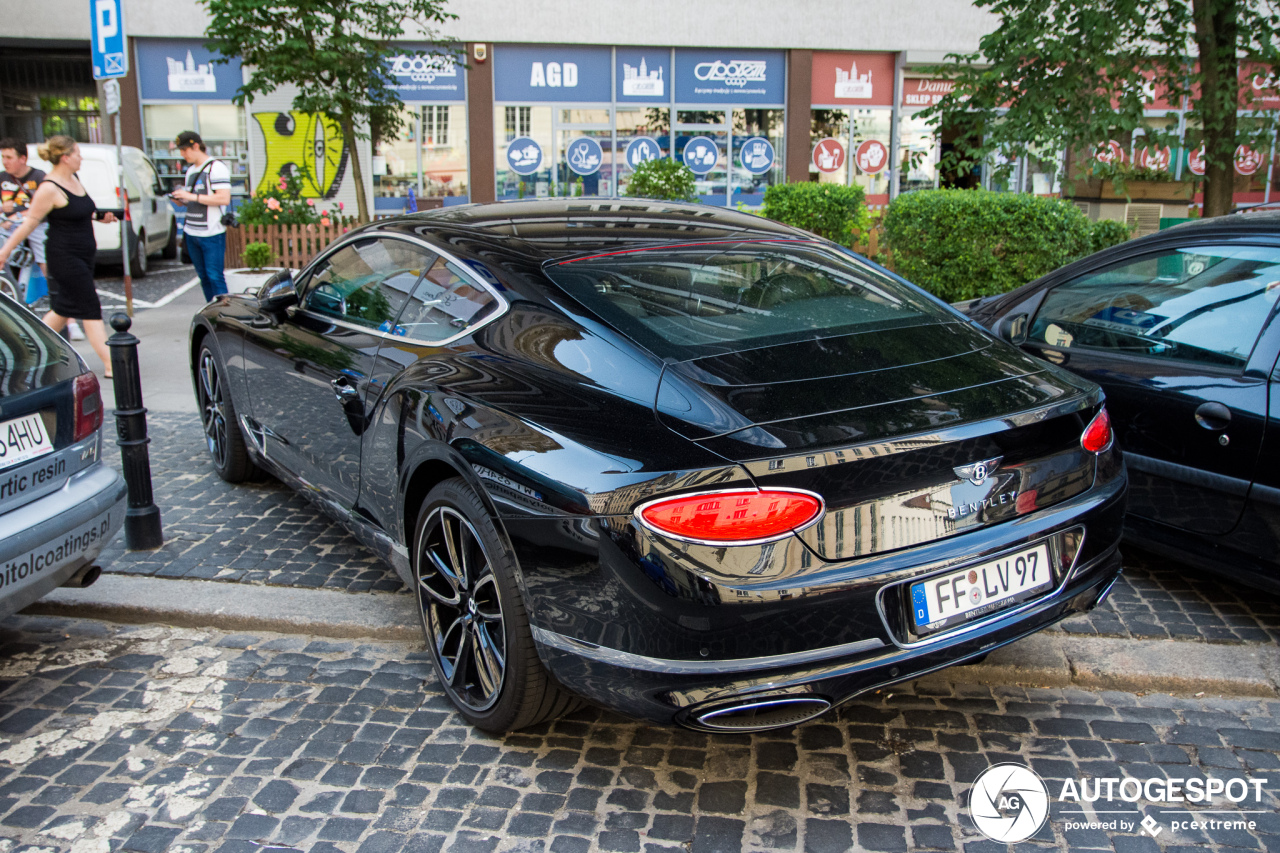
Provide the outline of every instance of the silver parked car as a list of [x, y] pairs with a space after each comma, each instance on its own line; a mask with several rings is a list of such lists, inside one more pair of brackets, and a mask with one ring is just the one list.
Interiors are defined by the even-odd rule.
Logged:
[[73, 349], [26, 309], [8, 297], [0, 297], [0, 617], [16, 612], [60, 585], [88, 586], [100, 572], [94, 561], [123, 525], [126, 508], [126, 487], [120, 473], [101, 462], [104, 405], [98, 382]]

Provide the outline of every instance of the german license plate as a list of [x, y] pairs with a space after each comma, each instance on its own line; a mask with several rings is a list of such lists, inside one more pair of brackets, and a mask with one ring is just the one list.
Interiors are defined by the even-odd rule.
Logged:
[[1054, 582], [1050, 564], [1048, 545], [1043, 542], [1034, 546], [1004, 555], [998, 559], [931, 578], [911, 585], [911, 607], [917, 633], [930, 633], [1001, 609], [1052, 587]]
[[54, 448], [40, 413], [34, 413], [0, 423], [0, 469], [7, 468], [52, 452]]

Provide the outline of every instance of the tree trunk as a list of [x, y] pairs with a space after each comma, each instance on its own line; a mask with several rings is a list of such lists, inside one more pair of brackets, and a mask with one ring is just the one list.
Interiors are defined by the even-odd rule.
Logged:
[[1202, 89], [1199, 104], [1202, 115], [1206, 158], [1206, 170], [1204, 184], [1204, 217], [1212, 217], [1230, 213], [1233, 209], [1234, 155], [1236, 149], [1237, 115], [1239, 92], [1237, 46], [1237, 0], [1192, 0], [1195, 34], [1202, 79]]
[[357, 217], [360, 224], [370, 223], [371, 219], [368, 208], [368, 200], [366, 196], [361, 162], [359, 157], [354, 122], [351, 118], [344, 116], [339, 119], [344, 142], [352, 168], [352, 177], [355, 183], [357, 200]]

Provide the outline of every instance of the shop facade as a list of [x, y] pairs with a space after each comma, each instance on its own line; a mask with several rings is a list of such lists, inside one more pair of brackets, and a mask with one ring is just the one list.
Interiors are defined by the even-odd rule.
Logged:
[[[943, 57], [933, 52], [465, 42], [446, 52], [423, 42], [405, 42], [405, 52], [392, 59], [390, 70], [405, 106], [400, 131], [361, 144], [366, 193], [377, 216], [460, 203], [549, 196], [625, 198], [635, 165], [655, 157], [678, 159], [693, 168], [698, 198], [706, 204], [755, 208], [770, 185], [787, 181], [835, 182], [862, 187], [872, 210], [882, 209], [899, 194], [946, 185], [1055, 196], [1069, 189], [1056, 179], [1068, 151], [1020, 152], [1008, 163], [997, 158], [965, 174], [942, 173], [944, 155], [970, 127], [933, 127], [921, 114], [954, 85], [929, 73]], [[237, 196], [303, 162], [312, 176], [306, 195], [354, 207], [355, 189], [340, 138], [324, 117], [294, 116], [288, 92], [275, 93], [242, 109], [231, 102], [243, 76], [239, 64], [215, 64], [199, 38], [133, 38], [136, 128], [126, 105], [126, 139], [151, 154], [165, 182], [177, 180], [183, 165], [171, 145], [177, 131], [194, 128], [231, 167]], [[1196, 129], [1187, 126], [1185, 104], [1164, 102], [1154, 95], [1147, 114], [1178, 130], [1187, 145], [1169, 154], [1170, 171], [1185, 177]], [[1276, 171], [1272, 152], [1251, 152], [1241, 163], [1259, 162], [1237, 187], [1237, 203], [1273, 201]], [[1092, 217], [1126, 219], [1153, 214], [1087, 193], [1069, 192]], [[1129, 163], [1145, 156], [1141, 137], [1114, 140]], [[1261, 108], [1280, 109], [1273, 79], [1241, 80], [1271, 97]], [[1185, 214], [1190, 197], [1162, 199], [1161, 217]]]

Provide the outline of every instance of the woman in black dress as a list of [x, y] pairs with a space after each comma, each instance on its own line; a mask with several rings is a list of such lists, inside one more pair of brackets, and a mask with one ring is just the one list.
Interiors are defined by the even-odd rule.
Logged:
[[118, 220], [112, 212], [100, 213], [76, 175], [82, 161], [77, 143], [67, 136], [53, 136], [37, 149], [40, 157], [51, 163], [52, 168], [37, 189], [22, 224], [0, 248], [0, 265], [6, 263], [10, 253], [43, 221], [49, 221], [46, 255], [49, 274], [58, 287], [51, 289], [51, 310], [43, 317], [46, 324], [60, 333], [69, 318], [80, 320], [89, 342], [104, 363], [104, 376], [111, 379], [111, 366], [101, 308], [94, 282], [94, 263], [96, 244], [92, 226], [93, 219], [109, 224]]

